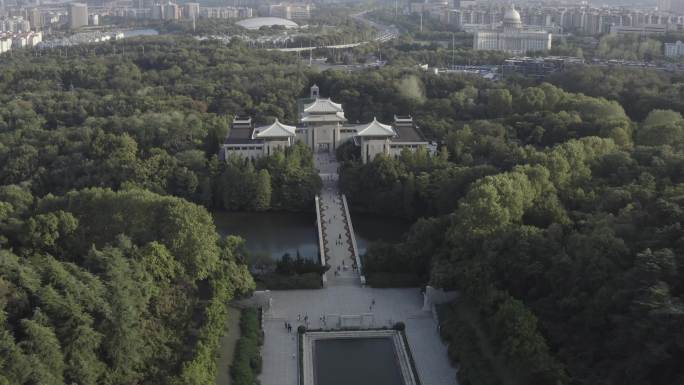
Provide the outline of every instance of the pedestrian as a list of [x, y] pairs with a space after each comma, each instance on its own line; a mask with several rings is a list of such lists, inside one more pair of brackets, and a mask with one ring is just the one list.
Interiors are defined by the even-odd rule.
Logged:
[[301, 321], [301, 316], [299, 313], [297, 316], [297, 321]]
[[288, 329], [288, 322], [286, 321], [284, 321], [284, 325], [285, 329]]
[[372, 305], [375, 306], [376, 302], [374, 298], [372, 300]]

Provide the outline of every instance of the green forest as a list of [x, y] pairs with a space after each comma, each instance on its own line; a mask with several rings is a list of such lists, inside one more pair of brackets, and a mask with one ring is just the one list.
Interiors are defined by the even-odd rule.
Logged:
[[[438, 152], [405, 152], [396, 158], [380, 157], [362, 166], [351, 151], [342, 150], [337, 154], [344, 162], [340, 183], [355, 211], [386, 213], [417, 221], [400, 245], [375, 244], [363, 259], [367, 274], [381, 278], [376, 284], [382, 287], [418, 281], [461, 291], [463, 299], [443, 311], [446, 316], [441, 333], [450, 343], [450, 357], [460, 364], [459, 379], [462, 384], [672, 384], [684, 381], [681, 363], [684, 358], [682, 302], [684, 275], [684, 126], [681, 83], [673, 76], [643, 71], [604, 71], [579, 68], [549, 79], [553, 84], [490, 83], [468, 78], [420, 75], [417, 92], [387, 91], [392, 79], [419, 75], [386, 71], [363, 75], [323, 76], [321, 89], [338, 96], [353, 116], [363, 116], [382, 105], [383, 120], [400, 111], [412, 111], [425, 134], [442, 144]], [[595, 85], [612, 80], [616, 93]], [[353, 91], [361, 100], [346, 99]]]
[[[220, 162], [216, 155], [234, 114], [247, 113], [266, 121], [275, 117], [291, 121], [295, 118], [295, 99], [307, 84], [306, 71], [290, 57], [254, 52], [239, 44], [227, 47], [213, 42], [198, 44], [193, 39], [157, 37], [118, 43], [70, 47], [67, 57], [65, 50], [25, 51], [2, 57], [0, 124], [0, 351], [0, 384], [214, 384], [215, 352], [224, 329], [225, 305], [232, 297], [249, 293], [256, 286], [245, 264], [244, 241], [235, 237], [219, 238], [208, 209], [299, 209], [310, 206], [321, 182], [313, 170], [311, 155], [296, 148], [239, 168], [237, 177], [234, 163]], [[259, 201], [241, 202], [245, 195], [260, 190]], [[291, 198], [302, 204], [285, 207], [282, 202]]]
[[214, 379], [214, 354], [224, 325], [226, 301], [255, 289], [245, 263], [244, 241], [235, 237], [219, 238], [209, 214], [211, 210], [308, 210], [321, 185], [309, 151], [302, 145], [257, 161], [219, 160], [216, 154], [235, 114], [251, 115], [260, 125], [276, 118], [291, 125], [297, 122], [297, 102], [315, 82], [323, 94], [343, 104], [348, 121], [392, 120], [393, 115], [411, 113], [426, 136], [440, 147], [436, 153], [421, 151], [359, 164], [352, 151], [341, 151], [341, 186], [355, 212], [387, 213], [416, 222], [400, 245], [375, 244], [363, 260], [370, 272], [402, 276], [461, 292], [463, 299], [442, 309], [442, 336], [450, 342], [450, 357], [459, 364], [460, 384], [639, 384], [670, 385], [684, 382], [684, 285], [684, 89], [682, 76], [644, 70], [572, 69], [539, 83], [520, 78], [498, 83], [465, 76], [428, 74], [411, 66], [436, 53], [395, 42], [388, 49], [393, 64], [380, 70], [316, 72], [288, 54], [249, 49], [244, 43], [156, 36], [102, 44], [39, 51], [22, 51], [0, 57], [0, 347], [0, 384], [211, 384]]

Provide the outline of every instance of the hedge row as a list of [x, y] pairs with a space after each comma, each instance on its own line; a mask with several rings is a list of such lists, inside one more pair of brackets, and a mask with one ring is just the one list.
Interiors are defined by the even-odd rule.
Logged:
[[173, 385], [215, 385], [216, 375], [216, 362], [215, 355], [219, 347], [221, 338], [225, 331], [225, 323], [228, 313], [225, 303], [231, 298], [233, 292], [221, 287], [214, 287], [214, 294], [205, 309], [203, 323], [197, 334], [197, 339], [192, 356], [192, 359], [183, 363], [179, 377], [173, 383]]
[[282, 275], [275, 273], [266, 274], [256, 277], [257, 282], [266, 289], [273, 290], [285, 290], [308, 289], [318, 289], [322, 288], [322, 282], [320, 274], [313, 272], [311, 273], [288, 275]]
[[258, 384], [257, 378], [262, 369], [262, 360], [260, 352], [260, 347], [263, 343], [264, 336], [260, 326], [258, 313], [256, 309], [249, 308], [242, 311], [240, 323], [241, 336], [236, 345], [233, 363], [231, 366], [231, 376], [233, 385], [253, 385]]

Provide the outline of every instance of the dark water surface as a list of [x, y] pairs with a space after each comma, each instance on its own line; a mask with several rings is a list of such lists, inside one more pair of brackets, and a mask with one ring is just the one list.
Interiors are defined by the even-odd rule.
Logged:
[[399, 364], [395, 355], [393, 341], [389, 338], [357, 338], [355, 339], [327, 339], [315, 341], [314, 350], [314, 369], [315, 385], [403, 385]]
[[267, 255], [278, 261], [286, 252], [294, 257], [298, 253], [304, 258], [318, 258], [318, 248], [315, 218], [315, 213], [263, 212], [213, 212], [214, 220], [218, 232], [223, 236], [230, 235], [238, 235], [246, 239], [246, 246], [249, 252], [258, 255]]
[[[295, 257], [298, 251], [303, 258], [317, 258], [318, 254], [317, 232], [314, 213], [266, 212], [225, 212], [219, 211], [213, 213], [214, 221], [218, 231], [222, 236], [229, 235], [238, 235], [246, 239], [246, 246], [250, 253], [269, 256], [278, 261], [286, 252]], [[393, 218], [387, 218], [365, 214], [351, 213], [352, 221], [357, 239], [357, 244], [360, 254], [364, 254], [369, 244], [374, 241], [383, 240], [389, 242], [400, 242], [403, 234], [410, 228], [411, 223]]]

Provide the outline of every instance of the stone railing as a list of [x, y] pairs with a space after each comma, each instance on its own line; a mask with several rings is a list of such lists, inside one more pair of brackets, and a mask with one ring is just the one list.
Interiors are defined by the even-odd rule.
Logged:
[[[318, 194], [315, 198], [316, 214], [317, 218], [316, 219], [318, 236], [318, 240], [321, 266], [325, 266], [326, 264], [325, 246], [324, 242], [322, 224], [322, 220], [319, 195]], [[327, 273], [323, 273], [321, 278], [324, 288], [327, 283]]]
[[307, 331], [304, 335], [297, 336], [300, 338], [301, 365], [300, 363], [299, 383], [303, 385], [315, 385], [314, 352], [314, 346], [317, 341], [327, 339], [353, 339], [376, 338], [388, 338], [393, 342], [395, 355], [395, 359], [397, 359], [404, 385], [420, 385], [412, 366], [409, 349], [401, 333], [395, 330], [387, 329], [389, 330], [355, 330], [323, 332], [315, 331], [311, 332]]
[[345, 216], [348, 227], [350, 237], [352, 245], [353, 252], [353, 256], [356, 262], [358, 272], [360, 277], [360, 281], [362, 285], [365, 285], [366, 281], [363, 271], [361, 261], [358, 250], [355, 234], [353, 227], [352, 222], [347, 203], [346, 196], [342, 193], [342, 199], [345, 212]]

